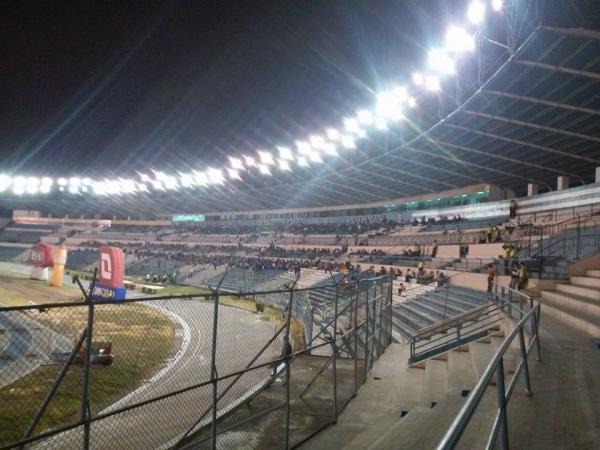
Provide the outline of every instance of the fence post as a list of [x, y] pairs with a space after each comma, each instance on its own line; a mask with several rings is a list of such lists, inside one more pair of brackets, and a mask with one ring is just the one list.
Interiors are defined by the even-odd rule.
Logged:
[[358, 305], [360, 280], [356, 280], [356, 284], [355, 304], [354, 311], [354, 320], [353, 324], [354, 330], [354, 397], [357, 393], [358, 387], [358, 317]]
[[84, 370], [83, 377], [83, 386], [82, 399], [80, 411], [80, 419], [84, 426], [83, 443], [82, 447], [89, 450], [90, 428], [89, 390], [90, 359], [92, 347], [94, 316], [94, 304], [92, 298], [95, 287], [97, 272], [97, 268], [94, 269], [93, 278], [90, 287], [85, 299], [88, 304], [87, 328], [85, 340]]
[[333, 415], [334, 419], [333, 422], [336, 423], [338, 414], [337, 413], [337, 351], [336, 347], [337, 329], [338, 312], [339, 294], [339, 286], [336, 282], [335, 294], [334, 313], [334, 321], [333, 340], [332, 344], [333, 372]]
[[389, 323], [388, 328], [389, 335], [388, 338], [388, 345], [390, 345], [392, 341], [393, 325], [392, 311], [393, 303], [393, 276], [390, 276], [390, 289], [388, 297], [388, 310], [387, 314]]
[[365, 304], [366, 308], [366, 317], [365, 324], [366, 328], [365, 333], [365, 371], [364, 375], [366, 381], [368, 370], [369, 346], [369, 318], [370, 314], [369, 307], [369, 282], [367, 279], [366, 283], [367, 287], [366, 292]]
[[214, 303], [213, 310], [213, 323], [212, 338], [211, 361], [211, 381], [213, 389], [212, 421], [211, 426], [211, 432], [212, 448], [216, 450], [217, 432], [217, 419], [218, 397], [217, 381], [216, 356], [217, 334], [219, 297], [218, 290], [220, 286], [220, 282], [217, 290], [213, 292]]
[[500, 415], [500, 447], [504, 450], [508, 450], [509, 446], [508, 435], [508, 426], [507, 419], [504, 374], [503, 360], [501, 357], [496, 370], [497, 386], [497, 399]]
[[523, 326], [519, 327], [519, 338], [521, 354], [523, 362], [525, 375], [526, 391], [526, 395], [532, 395], [531, 385], [530, 378], [528, 363], [528, 357], [525, 342]]
[[286, 375], [286, 425], [285, 450], [289, 449], [290, 419], [290, 380], [291, 374], [290, 359], [290, 355], [293, 351], [288, 351], [291, 349], [290, 336], [291, 319], [293, 308], [293, 294], [297, 279], [290, 289], [289, 307], [288, 308], [286, 320], [286, 334], [284, 338], [284, 351]]

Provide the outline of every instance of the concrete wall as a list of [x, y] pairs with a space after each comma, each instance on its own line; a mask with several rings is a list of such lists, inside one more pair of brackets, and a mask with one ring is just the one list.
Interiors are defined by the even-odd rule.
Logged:
[[491, 244], [470, 244], [468, 256], [471, 258], [496, 258], [501, 255], [502, 255], [503, 251], [502, 247], [503, 243], [495, 243]]

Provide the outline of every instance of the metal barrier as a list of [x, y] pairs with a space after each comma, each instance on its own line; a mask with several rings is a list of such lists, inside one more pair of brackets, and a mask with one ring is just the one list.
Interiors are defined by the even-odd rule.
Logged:
[[[438, 445], [438, 450], [455, 448], [460, 442], [461, 438], [483, 397], [488, 386], [495, 375], [497, 408], [494, 418], [493, 425], [486, 444], [487, 449], [493, 449], [499, 436], [500, 448], [509, 449], [508, 430], [507, 405], [513, 393], [520, 376], [523, 371], [527, 395], [532, 395], [528, 358], [532, 348], [536, 344], [537, 354], [537, 359], [540, 360], [539, 324], [541, 311], [540, 303], [535, 303], [531, 297], [520, 292], [495, 284], [493, 294], [494, 298], [508, 316], [519, 319], [514, 329], [505, 339], [486, 368], [455, 419], [443, 438]], [[517, 337], [520, 359], [507, 386], [504, 364], [504, 357]], [[526, 342], [526, 333], [528, 333], [528, 342]]]
[[83, 302], [0, 308], [0, 448], [48, 447], [197, 448], [293, 448], [334, 421], [365, 380], [370, 369], [391, 341], [392, 278], [380, 277], [348, 283], [339, 283], [299, 290], [293, 280], [285, 289], [260, 292], [222, 292], [218, 286], [208, 294], [130, 299], [123, 302], [93, 301], [87, 293]]

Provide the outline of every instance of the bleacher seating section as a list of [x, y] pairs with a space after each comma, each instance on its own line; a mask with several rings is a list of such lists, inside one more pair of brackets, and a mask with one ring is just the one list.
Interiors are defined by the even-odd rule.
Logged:
[[93, 264], [98, 262], [99, 256], [98, 251], [94, 250], [84, 249], [78, 249], [69, 251], [67, 259], [66, 268], [73, 270], [80, 270], [84, 269]]
[[11, 261], [15, 258], [20, 255], [28, 249], [26, 249], [21, 247], [17, 247], [7, 246], [0, 245], [0, 261]]
[[400, 343], [403, 339], [408, 339], [416, 333], [419, 329], [463, 313], [486, 304], [487, 300], [487, 293], [458, 287], [444, 287], [425, 291], [416, 297], [405, 302], [395, 301], [393, 305], [393, 321], [394, 339]]

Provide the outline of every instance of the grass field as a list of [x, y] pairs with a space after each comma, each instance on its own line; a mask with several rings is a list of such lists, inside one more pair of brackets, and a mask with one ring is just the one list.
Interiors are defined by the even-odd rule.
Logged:
[[[107, 305], [96, 308], [94, 331], [94, 342], [110, 341], [115, 358], [112, 366], [92, 365], [90, 381], [90, 406], [93, 413], [97, 413], [137, 387], [154, 374], [174, 351], [175, 333], [174, 325], [168, 317], [149, 306], [141, 305], [127, 305], [127, 314], [123, 314], [119, 305]], [[60, 368], [60, 363], [39, 368], [12, 384], [0, 389], [0, 446], [19, 439], [23, 434], [53, 382]], [[79, 417], [83, 372], [82, 365], [73, 365], [51, 403], [43, 419], [36, 430], [38, 432], [74, 423]], [[66, 336], [76, 338], [85, 327], [87, 316], [85, 309], [77, 307], [54, 310], [35, 316], [36, 320]]]

